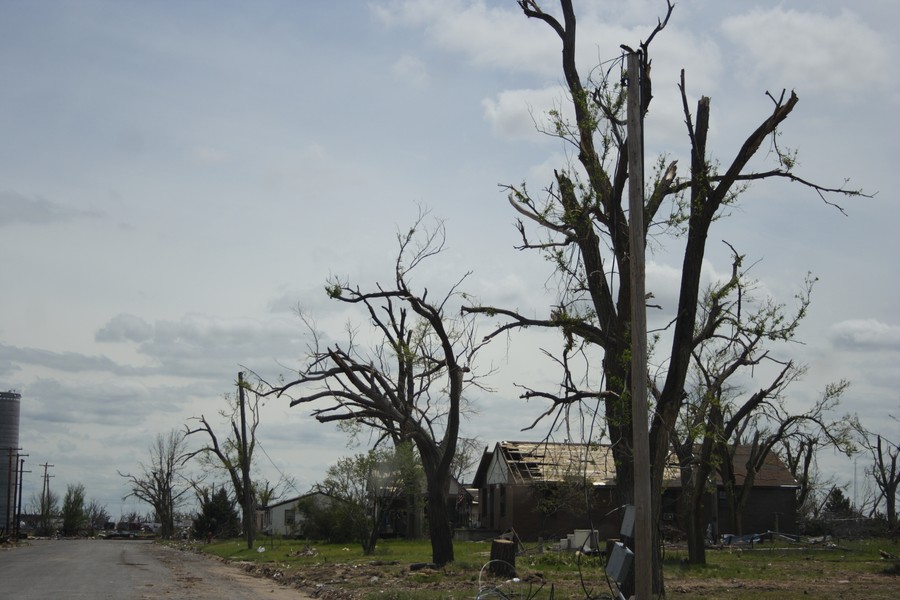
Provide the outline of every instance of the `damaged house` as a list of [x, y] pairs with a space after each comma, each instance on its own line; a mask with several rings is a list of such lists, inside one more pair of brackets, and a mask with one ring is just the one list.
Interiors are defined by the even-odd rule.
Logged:
[[[505, 441], [484, 452], [473, 482], [479, 497], [476, 526], [486, 531], [502, 532], [513, 528], [522, 539], [557, 539], [576, 529], [597, 529], [601, 539], [617, 536], [622, 514], [615, 498], [615, 467], [610, 445]], [[745, 532], [781, 531], [790, 533], [797, 531], [797, 482], [775, 454], [770, 454], [761, 470], [757, 473], [748, 505], [744, 508], [743, 523]], [[686, 521], [682, 512], [680, 470], [674, 460], [665, 472], [661, 515], [662, 525], [675, 531], [684, 530]], [[722, 481], [718, 480], [715, 489], [710, 484], [704, 519], [708, 522], [726, 524], [731, 522]], [[737, 485], [743, 484], [746, 460], [741, 460], [750, 449], [739, 446], [734, 450]]]

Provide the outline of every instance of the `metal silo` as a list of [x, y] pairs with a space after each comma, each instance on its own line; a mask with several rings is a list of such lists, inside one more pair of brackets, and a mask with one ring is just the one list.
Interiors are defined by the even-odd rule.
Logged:
[[14, 522], [14, 517], [10, 512], [16, 501], [15, 497], [19, 447], [20, 393], [11, 392], [0, 392], [0, 527], [9, 532], [9, 525]]

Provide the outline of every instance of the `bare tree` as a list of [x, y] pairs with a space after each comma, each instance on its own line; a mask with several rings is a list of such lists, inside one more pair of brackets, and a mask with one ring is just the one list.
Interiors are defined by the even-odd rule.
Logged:
[[274, 484], [269, 480], [256, 478], [253, 483], [254, 495], [257, 506], [263, 507], [268, 506], [279, 499], [286, 490], [295, 486], [294, 482], [292, 478], [283, 478], [278, 482]]
[[450, 473], [460, 484], [464, 484], [464, 479], [481, 460], [484, 447], [483, 443], [477, 438], [472, 438], [460, 437], [457, 442], [457, 447]]
[[[719, 444], [719, 470], [723, 480], [735, 531], [743, 534], [742, 516], [751, 496], [756, 476], [762, 468], [768, 456], [779, 442], [792, 436], [804, 428], [814, 427], [822, 437], [829, 440], [829, 444], [849, 455], [854, 450], [849, 437], [849, 424], [843, 419], [829, 420], [827, 414], [835, 409], [849, 384], [845, 381], [827, 384], [822, 395], [808, 411], [799, 414], [787, 409], [782, 397], [778, 395], [760, 404], [760, 412], [734, 427], [735, 436], [732, 441]], [[740, 445], [749, 446], [749, 452], [743, 466], [744, 480], [738, 485], [734, 451]]]
[[167, 435], [158, 434], [149, 451], [149, 464], [139, 463], [141, 471], [137, 474], [118, 474], [127, 480], [131, 490], [124, 498], [134, 497], [147, 503], [153, 508], [157, 521], [161, 524], [160, 536], [165, 539], [171, 538], [174, 532], [174, 524], [175, 512], [186, 493], [192, 488], [187, 479], [182, 476], [185, 454], [185, 445], [183, 433], [172, 429]]
[[31, 501], [32, 512], [37, 515], [38, 519], [37, 531], [38, 535], [47, 536], [53, 533], [55, 520], [59, 513], [59, 498], [57, 494], [45, 486], [44, 490], [39, 494], [33, 494]]
[[[617, 490], [622, 502], [632, 501], [634, 481], [630, 386], [631, 316], [631, 270], [629, 216], [627, 211], [628, 145], [638, 142], [627, 138], [623, 113], [625, 90], [618, 75], [609, 78], [598, 68], [586, 81], [579, 73], [576, 63], [576, 17], [571, 0], [560, 0], [561, 19], [543, 10], [535, 0], [518, 0], [525, 16], [545, 23], [562, 42], [562, 70], [575, 122], [568, 122], [558, 110], [549, 133], [572, 145], [576, 160], [555, 172], [555, 180], [542, 199], [531, 194], [524, 185], [508, 185], [510, 203], [521, 217], [518, 225], [522, 241], [520, 248], [539, 250], [554, 263], [560, 282], [560, 297], [547, 318], [534, 318], [502, 307], [478, 306], [470, 310], [504, 318], [497, 332], [523, 327], [550, 327], [560, 329], [569, 341], [577, 340], [603, 350], [601, 388], [576, 391], [564, 384], [559, 393], [545, 395], [559, 407], [587, 398], [604, 399], [606, 426], [615, 459]], [[680, 89], [691, 156], [688, 177], [678, 178], [676, 161], [661, 160], [655, 177], [645, 194], [643, 240], [669, 232], [685, 237], [679, 298], [672, 317], [671, 349], [660, 363], [667, 365], [652, 417], [650, 444], [654, 520], [659, 518], [662, 479], [670, 446], [669, 438], [684, 403], [686, 382], [694, 347], [715, 333], [715, 329], [696, 331], [702, 266], [711, 227], [750, 182], [767, 179], [789, 179], [823, 196], [831, 192], [857, 196], [860, 191], [820, 186], [795, 175], [795, 157], [774, 143], [778, 128], [800, 101], [795, 93], [769, 95], [772, 107], [730, 160], [711, 160], [707, 147], [710, 118], [710, 98], [701, 96], [694, 115], [689, 106], [687, 89], [682, 71]], [[638, 48], [642, 63], [641, 104], [643, 112], [648, 111], [652, 93], [649, 71], [651, 41], [667, 26], [674, 5], [667, 0], [665, 14]], [[748, 166], [766, 140], [772, 140], [776, 167], [758, 172]], [[654, 590], [662, 591], [661, 556], [658, 551], [654, 561]], [[533, 225], [539, 230], [536, 238], [528, 233]]]
[[[199, 422], [199, 426], [193, 429], [187, 425], [185, 429], [185, 437], [204, 432], [208, 438], [207, 443], [197, 450], [186, 454], [184, 460], [199, 456], [203, 464], [211, 468], [225, 470], [232, 485], [235, 499], [242, 506], [242, 521], [248, 549], [252, 549], [255, 531], [255, 496], [249, 474], [256, 443], [256, 431], [259, 424], [259, 396], [243, 378], [243, 373], [239, 373], [238, 386], [238, 397], [226, 396], [231, 413], [221, 412], [220, 416], [229, 419], [230, 431], [227, 437], [221, 442], [211, 426], [204, 416], [191, 419]], [[245, 394], [252, 394], [251, 401], [245, 401]]]
[[[733, 521], [727, 525], [736, 533], [742, 533], [741, 516], [751, 494], [756, 475], [775, 446], [806, 435], [844, 452], [851, 452], [847, 420], [826, 420], [828, 413], [834, 411], [846, 386], [845, 381], [828, 387], [823, 398], [805, 412], [783, 402], [787, 388], [805, 372], [804, 368], [777, 358], [772, 351], [773, 344], [793, 342], [798, 327], [808, 310], [814, 279], [807, 276], [803, 290], [796, 295], [797, 306], [791, 309], [768, 298], [756, 299], [755, 285], [741, 268], [744, 258], [732, 249], [734, 259], [731, 277], [710, 287], [705, 294], [698, 316], [697, 335], [705, 340], [692, 350], [695, 393], [688, 395], [679, 417], [679, 426], [672, 435], [672, 444], [678, 456], [682, 471], [683, 504], [688, 518], [688, 546], [689, 562], [705, 564], [705, 537], [704, 506], [710, 479], [718, 472], [722, 475]], [[763, 381], [757, 392], [745, 394], [735, 381]], [[735, 453], [740, 445], [750, 447], [746, 464], [735, 465]], [[703, 337], [702, 331], [716, 330], [715, 336]], [[739, 465], [743, 484], [735, 483]]]
[[105, 506], [100, 504], [97, 500], [92, 498], [85, 504], [84, 513], [88, 529], [88, 534], [93, 537], [97, 530], [103, 530], [111, 518]]
[[897, 506], [897, 494], [900, 487], [900, 445], [885, 438], [881, 435], [864, 428], [856, 418], [854, 425], [859, 441], [865, 450], [869, 452], [873, 459], [873, 464], [869, 469], [877, 489], [877, 495], [876, 504], [884, 503], [885, 513], [890, 531], [894, 532], [898, 529]]
[[326, 403], [311, 412], [321, 423], [355, 421], [375, 431], [381, 440], [390, 440], [397, 446], [407, 441], [414, 444], [421, 460], [427, 487], [427, 510], [433, 562], [443, 566], [454, 558], [448, 501], [450, 474], [456, 452], [466, 387], [477, 383], [473, 361], [482, 344], [475, 341], [472, 319], [463, 316], [449, 306], [460, 295], [459, 288], [466, 276], [454, 283], [445, 295], [431, 302], [427, 289], [415, 293], [410, 286], [411, 273], [426, 260], [440, 253], [446, 241], [443, 222], [427, 228], [420, 213], [419, 220], [406, 232], [398, 234], [399, 250], [394, 269], [394, 280], [391, 286], [376, 285], [376, 290], [367, 292], [341, 281], [331, 281], [326, 291], [336, 301], [364, 307], [378, 341], [370, 348], [358, 346], [355, 331], [350, 330], [347, 343], [322, 347], [313, 328], [315, 338], [309, 359], [293, 380], [272, 387], [271, 393], [290, 396], [291, 404]]

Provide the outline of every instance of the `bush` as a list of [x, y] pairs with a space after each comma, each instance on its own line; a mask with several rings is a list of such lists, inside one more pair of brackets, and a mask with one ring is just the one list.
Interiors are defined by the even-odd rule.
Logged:
[[224, 488], [221, 488], [210, 496], [206, 491], [200, 495], [201, 511], [194, 520], [192, 535], [197, 539], [203, 539], [210, 533], [216, 537], [228, 538], [239, 536], [241, 531], [240, 522], [234, 501], [229, 498], [228, 494]]
[[357, 541], [357, 536], [353, 526], [354, 521], [347, 516], [347, 508], [339, 503], [330, 503], [326, 505], [313, 497], [307, 497], [298, 501], [297, 510], [299, 524], [297, 533], [304, 538], [333, 543], [349, 543]]

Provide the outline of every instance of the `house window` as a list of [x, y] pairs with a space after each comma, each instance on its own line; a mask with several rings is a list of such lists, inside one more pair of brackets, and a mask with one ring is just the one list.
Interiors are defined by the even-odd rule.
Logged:
[[293, 526], [295, 523], [295, 509], [286, 509], [285, 512], [284, 521], [286, 526]]
[[507, 491], [505, 485], [500, 485], [499, 487], [500, 495], [499, 493], [500, 498], [499, 501], [500, 517], [505, 517], [506, 513], [506, 509]]

